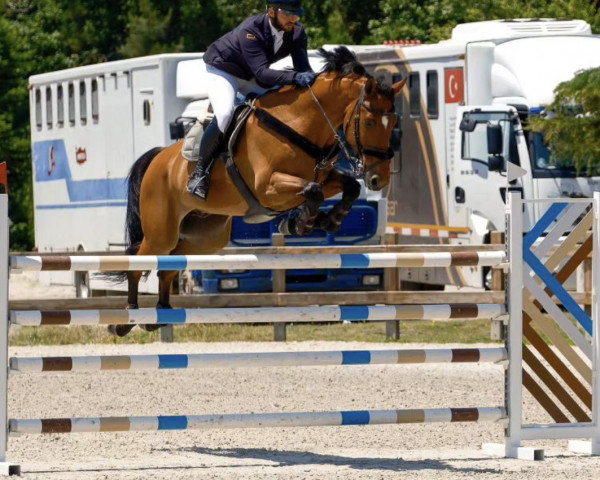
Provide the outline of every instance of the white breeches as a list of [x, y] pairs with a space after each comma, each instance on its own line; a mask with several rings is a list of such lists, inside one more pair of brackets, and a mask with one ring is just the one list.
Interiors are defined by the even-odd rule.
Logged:
[[218, 125], [220, 131], [224, 133], [228, 127], [232, 119], [236, 97], [238, 93], [244, 96], [253, 93], [261, 95], [268, 91], [269, 89], [259, 86], [254, 79], [248, 81], [241, 79], [221, 70], [206, 64], [207, 75], [206, 77], [208, 94]]

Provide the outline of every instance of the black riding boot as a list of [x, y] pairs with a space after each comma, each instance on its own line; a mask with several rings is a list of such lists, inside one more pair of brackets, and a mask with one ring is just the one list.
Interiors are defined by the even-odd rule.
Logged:
[[207, 198], [210, 179], [210, 172], [213, 161], [213, 156], [218, 149], [223, 138], [223, 133], [219, 130], [216, 118], [214, 118], [207, 127], [202, 137], [199, 152], [199, 157], [195, 169], [190, 176], [187, 186], [188, 192], [197, 196], [203, 200]]

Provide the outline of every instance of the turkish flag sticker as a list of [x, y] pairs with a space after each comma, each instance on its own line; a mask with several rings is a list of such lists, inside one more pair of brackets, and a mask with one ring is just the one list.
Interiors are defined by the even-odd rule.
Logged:
[[445, 103], [460, 103], [464, 102], [464, 85], [463, 68], [457, 68], [453, 69], [445, 69]]

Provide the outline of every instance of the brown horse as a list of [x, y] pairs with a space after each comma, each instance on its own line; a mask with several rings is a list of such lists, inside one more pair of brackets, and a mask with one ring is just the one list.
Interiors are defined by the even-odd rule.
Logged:
[[[334, 169], [337, 142], [355, 162], [369, 188], [379, 190], [389, 183], [391, 152], [390, 145], [391, 133], [396, 121], [393, 98], [401, 91], [404, 81], [388, 87], [378, 83], [344, 46], [332, 52], [320, 51], [326, 61], [323, 72], [318, 76], [311, 90], [289, 87], [268, 93], [256, 100], [253, 111], [239, 135], [234, 150], [235, 164], [247, 187], [262, 206], [280, 214], [300, 207], [299, 214], [281, 226], [282, 231], [298, 234], [309, 233], [315, 226], [334, 232], [360, 193], [360, 186], [355, 179]], [[186, 192], [186, 184], [194, 165], [181, 156], [181, 142], [162, 149], [153, 149], [138, 159], [130, 171], [127, 216], [129, 254], [146, 255], [166, 255], [213, 254], [229, 244], [232, 216], [245, 216], [249, 210], [249, 203], [236, 187], [223, 162], [216, 162], [211, 175], [211, 188], [206, 202]], [[160, 271], [159, 276], [159, 298], [157, 308], [169, 308], [170, 287], [178, 272]], [[128, 272], [128, 309], [137, 308], [140, 272]], [[334, 151], [333, 159], [316, 165], [316, 161], [307, 151], [314, 151], [314, 146], [323, 151]], [[342, 200], [324, 215], [318, 209], [324, 200], [341, 192]], [[288, 131], [274, 128], [260, 112], [265, 112], [287, 126]], [[132, 325], [123, 325], [112, 329], [115, 334], [124, 335], [132, 329]], [[298, 138], [313, 145], [313, 149], [306, 148]], [[147, 325], [145, 329], [156, 329], [156, 325]], [[287, 138], [288, 133], [297, 138]]]

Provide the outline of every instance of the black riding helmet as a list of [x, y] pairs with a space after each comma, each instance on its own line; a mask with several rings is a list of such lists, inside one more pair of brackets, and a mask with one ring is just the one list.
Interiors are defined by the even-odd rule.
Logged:
[[296, 15], [300, 16], [304, 15], [304, 10], [301, 4], [301, 0], [288, 0], [280, 2], [275, 2], [271, 1], [267, 2], [267, 8], [272, 7], [279, 10], [283, 11], [285, 13], [292, 15]]

